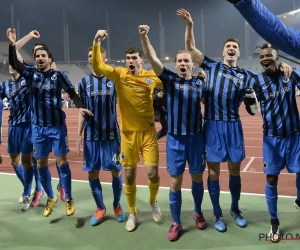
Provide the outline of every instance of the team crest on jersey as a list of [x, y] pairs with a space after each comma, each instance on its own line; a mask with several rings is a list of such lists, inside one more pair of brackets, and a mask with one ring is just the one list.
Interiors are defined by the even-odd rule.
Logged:
[[152, 82], [153, 81], [149, 78], [147, 78], [145, 82], [148, 84], [151, 84]]
[[110, 87], [110, 89], [113, 85], [114, 84], [110, 81], [108, 82], [107, 83], [107, 87]]
[[237, 76], [238, 78], [243, 79], [244, 79], [244, 76], [242, 74], [238, 73]]
[[55, 81], [56, 79], [57, 81], [57, 76], [55, 75], [54, 74], [51, 78], [51, 80]]
[[202, 80], [199, 79], [196, 81], [196, 85], [201, 85], [202, 84]]
[[41, 77], [39, 75], [35, 74], [34, 73], [34, 77], [36, 81], [40, 81], [41, 79]]
[[127, 159], [126, 158], [124, 153], [121, 153], [121, 159], [123, 160]]
[[26, 81], [24, 80], [22, 80], [20, 84], [22, 85], [20, 86], [25, 86], [26, 85]]
[[268, 167], [268, 163], [265, 161], [263, 165], [265, 169], [266, 168]]
[[282, 80], [283, 83], [288, 83], [289, 82], [289, 78], [287, 77], [283, 77]]

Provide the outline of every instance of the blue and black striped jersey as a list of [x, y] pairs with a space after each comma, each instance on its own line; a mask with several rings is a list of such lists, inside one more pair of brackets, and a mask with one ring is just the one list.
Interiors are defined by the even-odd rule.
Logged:
[[209, 120], [234, 121], [239, 120], [239, 108], [244, 97], [245, 96], [246, 88], [249, 84], [250, 80], [254, 73], [245, 69], [241, 69], [237, 67], [230, 67], [220, 62], [217, 62], [207, 57], [206, 56], [201, 66], [205, 71], [207, 75], [206, 80], [205, 108], [204, 119]]
[[255, 91], [260, 105], [263, 122], [263, 130], [265, 136], [272, 136], [285, 137], [295, 135], [299, 133], [300, 129], [299, 113], [298, 111], [296, 99], [296, 87], [300, 90], [300, 71], [293, 67], [293, 72], [290, 78], [284, 77], [282, 72], [278, 71], [273, 74], [266, 74], [265, 72], [253, 77], [251, 80], [251, 86]]
[[204, 97], [205, 85], [203, 79], [194, 77], [191, 79], [184, 79], [179, 77], [176, 73], [164, 68], [164, 70], [159, 77], [163, 83], [166, 96], [166, 102], [168, 117], [168, 133], [179, 135], [193, 135], [202, 133], [202, 123], [201, 102], [201, 98]]
[[87, 116], [85, 119], [84, 140], [88, 140], [92, 141], [99, 140], [107, 140], [120, 137], [118, 122], [117, 124], [116, 99], [116, 92], [114, 82], [104, 77], [99, 78], [91, 74], [79, 80], [78, 89], [79, 95], [83, 104], [95, 115], [93, 116]]
[[17, 81], [13, 81], [9, 79], [3, 82], [0, 87], [0, 98], [2, 99], [6, 98], [10, 104], [10, 113], [8, 121], [10, 127], [24, 122], [31, 122], [31, 116], [30, 99], [29, 88], [24, 77], [20, 77]]
[[71, 83], [66, 75], [62, 72], [55, 70], [50, 70], [46, 72], [41, 72], [34, 68], [27, 68], [22, 72], [22, 76], [29, 81], [30, 90], [30, 94], [32, 113], [32, 122], [39, 126], [54, 126], [64, 124], [66, 116], [62, 108], [61, 92], [63, 88], [67, 92], [70, 90], [74, 90], [74, 87]]

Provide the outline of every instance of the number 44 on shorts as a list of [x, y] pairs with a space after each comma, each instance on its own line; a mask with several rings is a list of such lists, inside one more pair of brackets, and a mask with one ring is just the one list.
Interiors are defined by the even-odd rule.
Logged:
[[120, 154], [116, 154], [116, 152], [113, 156], [112, 161], [116, 163], [120, 161]]

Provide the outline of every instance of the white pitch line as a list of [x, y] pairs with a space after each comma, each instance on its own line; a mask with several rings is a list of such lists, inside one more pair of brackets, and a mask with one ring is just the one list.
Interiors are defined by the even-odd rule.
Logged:
[[251, 158], [242, 171], [242, 172], [246, 172], [254, 160], [256, 158], [252, 157]]
[[[265, 194], [255, 193], [247, 193], [241, 192], [242, 195], [253, 196], [265, 196]], [[84, 183], [88, 183], [88, 181], [84, 180], [80, 180], [72, 179], [72, 182]], [[285, 198], [291, 198], [295, 199], [295, 196], [279, 195], [278, 196], [278, 197]], [[16, 174], [10, 173], [8, 173], [0, 172], [0, 175], [8, 175], [12, 176]], [[148, 185], [137, 185], [137, 187], [146, 188], [148, 189], [149, 188]], [[170, 188], [171, 187], [166, 187], [160, 186], [160, 190], [161, 189], [169, 190]], [[111, 183], [109, 182], [101, 182], [101, 184], [108, 185], [112, 186], [111, 185]], [[228, 191], [220, 191], [220, 193], [229, 194], [231, 193]], [[190, 192], [190, 189], [188, 188], [182, 188], [181, 190], [187, 191]], [[53, 178], [51, 179], [58, 180], [58, 178], [51, 177]], [[208, 193], [208, 190], [205, 190], [203, 191]]]

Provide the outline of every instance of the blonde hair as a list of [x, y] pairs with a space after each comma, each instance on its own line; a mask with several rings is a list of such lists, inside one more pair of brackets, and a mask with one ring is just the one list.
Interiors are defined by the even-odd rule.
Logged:
[[187, 50], [179, 50], [176, 55], [175, 58], [175, 63], [177, 60], [177, 55], [184, 53], [190, 54], [192, 61], [193, 59], [193, 53]]

